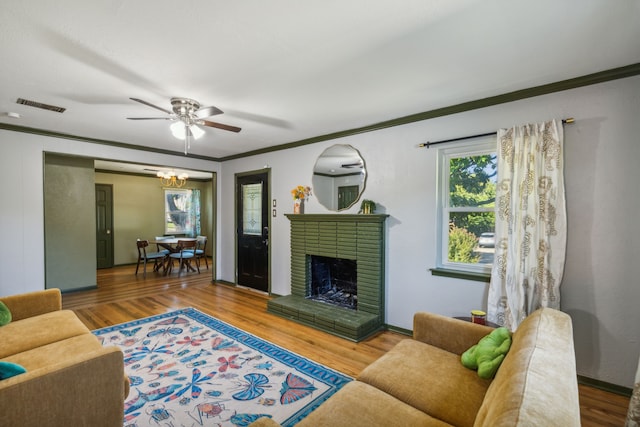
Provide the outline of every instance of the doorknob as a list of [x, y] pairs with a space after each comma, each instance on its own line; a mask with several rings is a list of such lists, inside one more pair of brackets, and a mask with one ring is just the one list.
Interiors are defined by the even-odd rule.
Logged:
[[107, 229], [106, 232], [106, 234], [111, 234], [111, 230], [109, 229]]

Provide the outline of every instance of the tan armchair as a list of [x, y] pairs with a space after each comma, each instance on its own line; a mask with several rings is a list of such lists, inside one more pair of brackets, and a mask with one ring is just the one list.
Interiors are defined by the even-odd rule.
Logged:
[[24, 367], [28, 372], [0, 381], [0, 398], [3, 408], [0, 424], [15, 426], [123, 426], [124, 401], [129, 391], [129, 383], [124, 373], [123, 354], [117, 347], [104, 347], [72, 311], [61, 309], [61, 295], [58, 289], [41, 291], [0, 298], [11, 311], [13, 321], [0, 328], [0, 361], [16, 363]]

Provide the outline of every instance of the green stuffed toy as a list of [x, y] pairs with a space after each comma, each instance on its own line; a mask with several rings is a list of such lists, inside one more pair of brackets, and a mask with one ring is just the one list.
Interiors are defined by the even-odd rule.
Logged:
[[1, 301], [0, 302], [0, 326], [3, 326], [10, 323], [12, 319], [11, 312], [10, 312], [8, 307]]
[[461, 362], [466, 368], [478, 371], [478, 376], [484, 379], [489, 379], [493, 378], [509, 349], [511, 344], [511, 334], [509, 330], [503, 326], [494, 330], [488, 335], [484, 337], [476, 344], [463, 353], [461, 357]]

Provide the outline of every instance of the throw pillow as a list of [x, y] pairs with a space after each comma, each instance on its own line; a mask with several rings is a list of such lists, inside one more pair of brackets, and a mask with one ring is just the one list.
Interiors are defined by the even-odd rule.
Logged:
[[6, 362], [0, 361], [0, 380], [8, 379], [9, 378], [21, 374], [26, 373], [26, 369], [20, 365], [10, 362]]
[[477, 370], [478, 376], [484, 379], [492, 379], [509, 350], [511, 343], [511, 334], [509, 330], [503, 326], [492, 331], [491, 333], [479, 340], [478, 344], [474, 345], [462, 354], [461, 359], [462, 364], [467, 368]]
[[1, 301], [0, 302], [0, 326], [3, 326], [11, 322], [12, 318], [11, 313], [8, 307]]

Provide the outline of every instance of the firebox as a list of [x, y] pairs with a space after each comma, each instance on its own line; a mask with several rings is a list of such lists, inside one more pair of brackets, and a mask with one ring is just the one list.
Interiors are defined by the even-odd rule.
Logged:
[[308, 257], [311, 273], [306, 298], [354, 310], [357, 310], [357, 262], [354, 260], [312, 255]]

